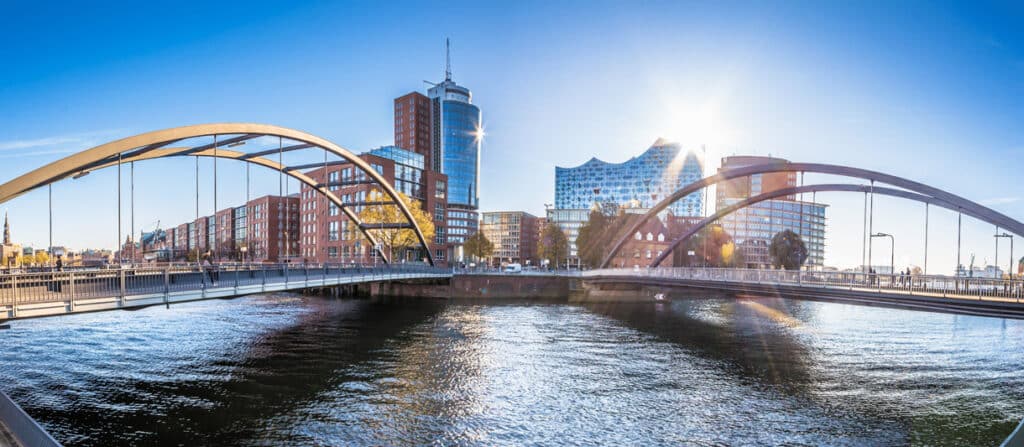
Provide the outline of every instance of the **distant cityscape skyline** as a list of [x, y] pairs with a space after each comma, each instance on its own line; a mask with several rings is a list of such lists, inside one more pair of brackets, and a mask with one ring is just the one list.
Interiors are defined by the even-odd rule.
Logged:
[[[847, 164], [897, 174], [954, 192], [1015, 217], [1024, 216], [1024, 200], [1014, 186], [1024, 139], [1018, 124], [1023, 119], [1021, 74], [1024, 69], [1018, 9], [995, 5], [984, 10], [955, 5], [904, 4], [895, 8], [821, 5], [812, 20], [796, 5], [729, 7], [722, 5], [663, 4], [642, 10], [595, 1], [584, 15], [565, 5], [518, 5], [497, 9], [487, 5], [459, 4], [417, 12], [371, 10], [357, 6], [300, 4], [256, 7], [244, 11], [213, 4], [204, 16], [147, 9], [115, 12], [73, 7], [67, 14], [81, 18], [54, 29], [51, 15], [15, 4], [11, 32], [25, 37], [0, 44], [0, 54], [23, 62], [4, 73], [0, 151], [5, 181], [42, 164], [103, 142], [141, 132], [191, 123], [233, 121], [265, 122], [306, 130], [351, 148], [374, 148], [392, 143], [392, 99], [416, 88], [420, 79], [438, 79], [442, 73], [443, 38], [452, 37], [453, 67], [487, 109], [479, 182], [480, 210], [522, 210], [540, 216], [549, 202], [556, 166], [574, 166], [594, 157], [614, 163], [623, 161], [657, 137], [679, 142], [685, 150], [707, 147], [707, 172], [714, 171], [723, 155], [775, 155], [792, 160]], [[108, 170], [54, 188], [55, 241], [82, 247], [112, 247], [117, 239], [109, 218], [117, 209], [109, 198], [117, 180]], [[136, 165], [139, 227], [149, 230], [156, 221], [179, 222], [194, 214], [190, 195], [163, 185], [190, 173], [191, 162], [178, 160]], [[826, 252], [826, 265], [854, 266], [860, 263], [860, 199], [837, 194], [819, 194], [836, 226]], [[891, 198], [877, 202], [878, 227], [897, 235], [897, 265], [923, 264], [923, 209]], [[45, 228], [25, 224], [45, 220], [45, 192], [35, 192], [6, 204], [20, 242], [45, 247]], [[955, 213], [933, 214], [931, 264], [951, 270], [955, 263]], [[966, 220], [963, 246], [981, 262], [994, 262], [993, 227]], [[404, 32], [359, 46], [372, 31], [401, 21]], [[254, 175], [256, 193], [271, 193], [273, 180], [265, 173]], [[238, 186], [222, 189], [222, 200], [243, 203], [244, 193]], [[238, 179], [242, 169], [221, 167], [225, 180]], [[234, 20], [211, 27], [208, 18], [227, 14]], [[514, 37], [492, 33], [496, 27], [523, 30]], [[310, 60], [323, 62], [314, 70], [295, 69]], [[181, 32], [169, 37], [152, 30], [173, 27]], [[204, 70], [167, 69], [203, 65]], [[309, 29], [310, 21], [329, 25]], [[834, 29], [851, 31], [837, 38]], [[201, 208], [213, 209], [203, 196]]]

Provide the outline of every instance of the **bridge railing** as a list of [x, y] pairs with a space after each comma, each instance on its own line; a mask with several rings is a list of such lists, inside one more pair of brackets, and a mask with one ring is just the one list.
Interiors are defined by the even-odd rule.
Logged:
[[581, 274], [585, 277], [610, 276], [642, 276], [656, 278], [671, 278], [704, 281], [717, 281], [737, 283], [775, 284], [780, 285], [837, 288], [842, 289], [940, 297], [998, 300], [1018, 302], [1024, 297], [1024, 280], [955, 276], [890, 274], [824, 271], [799, 271], [752, 269], [666, 267], [662, 268], [608, 269], [586, 271]]
[[497, 275], [520, 276], [554, 276], [577, 277], [581, 276], [582, 272], [578, 270], [564, 270], [526, 269], [517, 272], [504, 270], [499, 268], [462, 268], [454, 267], [449, 270], [454, 274], [461, 275], [468, 275], [491, 276]]
[[356, 264], [289, 264], [169, 265], [154, 267], [145, 266], [115, 269], [107, 268], [101, 269], [43, 272], [21, 272], [0, 274], [0, 306], [79, 300], [97, 298], [118, 297], [200, 290], [217, 287], [238, 287], [293, 282], [307, 284], [310, 280], [331, 282], [330, 279], [357, 276], [370, 280], [390, 279], [402, 274], [420, 273], [425, 274], [449, 274], [450, 270], [421, 264], [383, 264], [375, 266]]

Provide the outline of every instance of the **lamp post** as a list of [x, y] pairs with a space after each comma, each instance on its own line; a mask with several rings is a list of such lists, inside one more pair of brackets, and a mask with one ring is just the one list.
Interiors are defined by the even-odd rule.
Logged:
[[1010, 241], [1010, 255], [1007, 273], [1010, 279], [1014, 278], [1013, 277], [1013, 263], [1014, 259], [1013, 252], [1013, 236], [1010, 234], [1004, 232], [1000, 234], [998, 233], [994, 235], [996, 242], [996, 249], [995, 262], [998, 266], [998, 246], [999, 238], [1008, 238]]
[[890, 256], [891, 254], [890, 270], [890, 274], [893, 275], [895, 274], [894, 261], [894, 236], [890, 234], [884, 233], [876, 233], [871, 235], [872, 238], [881, 237], [886, 237], [890, 238], [891, 245]]

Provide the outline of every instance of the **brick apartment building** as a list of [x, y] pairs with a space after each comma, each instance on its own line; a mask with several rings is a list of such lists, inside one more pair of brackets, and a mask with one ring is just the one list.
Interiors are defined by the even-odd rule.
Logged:
[[[376, 254], [361, 233], [342, 211], [321, 194], [308, 185], [302, 185], [299, 197], [300, 257], [310, 262], [373, 262]], [[425, 169], [425, 157], [421, 154], [393, 146], [386, 146], [359, 156], [364, 160], [400, 192], [419, 202], [421, 208], [431, 216], [435, 227], [435, 236], [428, 245], [438, 265], [444, 265], [447, 251], [444, 236], [444, 213], [446, 206], [447, 176]], [[358, 215], [368, 206], [383, 206], [367, 202], [372, 193], [380, 189], [361, 170], [349, 163], [345, 163], [312, 170], [304, 173], [318, 183], [323, 184], [344, 203], [353, 205], [349, 208]], [[424, 255], [415, 248], [404, 254], [406, 261], [421, 261]]]
[[246, 245], [247, 260], [254, 262], [297, 262], [302, 260], [300, 255], [299, 196], [293, 195], [286, 197], [268, 195], [247, 202], [246, 230], [247, 241]]
[[[148, 240], [144, 234], [142, 252], [149, 253], [160, 250], [165, 253], [158, 256], [146, 256], [146, 262], [171, 260], [178, 262], [210, 255], [217, 261], [283, 262], [290, 253], [292, 261], [298, 258], [299, 243], [298, 206], [299, 200], [297, 195], [286, 197], [269, 195], [249, 201], [246, 205], [218, 210], [214, 216], [204, 216], [191, 222], [178, 225], [167, 230], [156, 230], [153, 237]], [[289, 212], [285, 212], [284, 205], [288, 204]], [[287, 249], [285, 239], [292, 248]]]

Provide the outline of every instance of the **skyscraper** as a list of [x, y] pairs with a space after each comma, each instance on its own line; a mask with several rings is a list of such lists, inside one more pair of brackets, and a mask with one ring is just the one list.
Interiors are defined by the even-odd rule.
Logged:
[[450, 58], [446, 58], [445, 80], [429, 89], [428, 95], [431, 102], [432, 138], [431, 168], [448, 176], [448, 207], [446, 211], [447, 241], [453, 245], [449, 259], [462, 260], [461, 246], [466, 237], [476, 232], [478, 227], [479, 191], [479, 175], [481, 140], [481, 125], [482, 115], [480, 109], [472, 103], [472, 95], [470, 90], [455, 83], [451, 78]]

